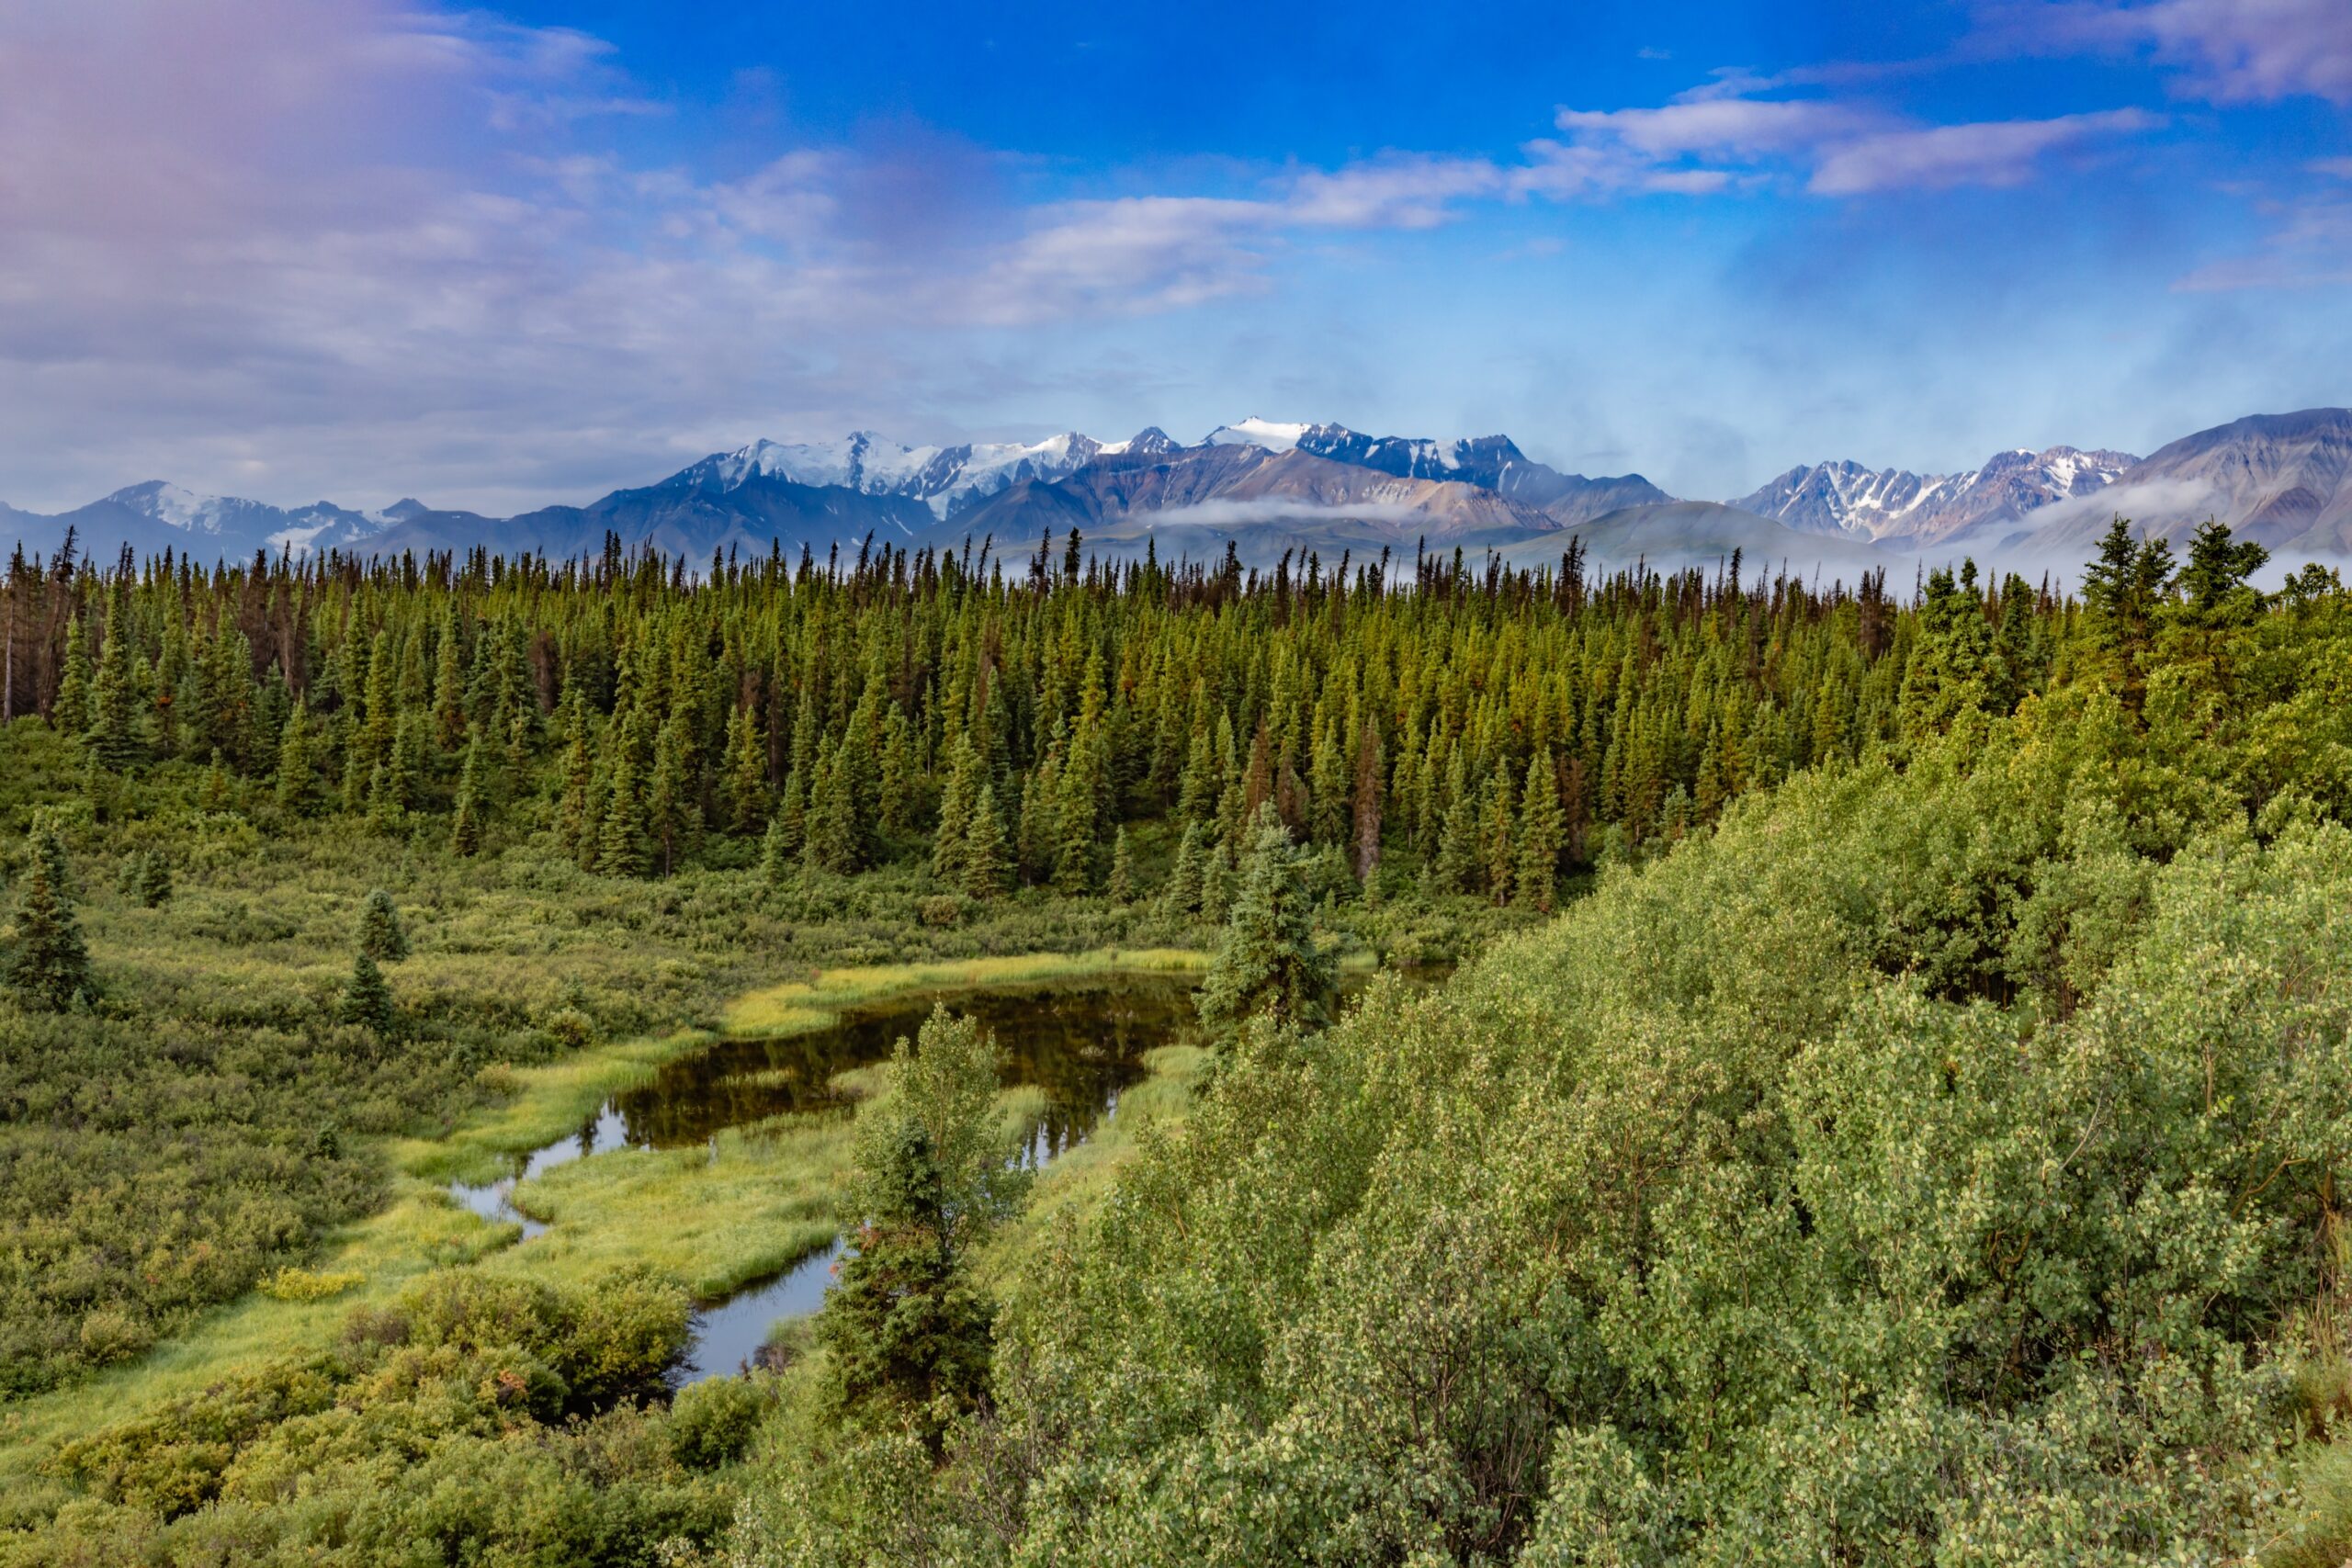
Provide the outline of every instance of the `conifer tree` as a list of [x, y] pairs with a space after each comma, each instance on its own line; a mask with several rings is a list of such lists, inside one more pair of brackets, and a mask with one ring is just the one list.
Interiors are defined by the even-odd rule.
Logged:
[[798, 858], [805, 847], [808, 818], [806, 771], [797, 768], [787, 775], [771, 827], [786, 854]]
[[845, 875], [861, 869], [861, 838], [854, 778], [854, 760], [847, 744], [829, 750], [820, 745], [815, 795], [811, 799], [804, 859], [810, 869]]
[[135, 863], [130, 890], [146, 908], [159, 908], [170, 899], [174, 889], [169, 862], [160, 853], [152, 850], [141, 852]]
[[586, 708], [581, 693], [576, 687], [565, 700], [565, 745], [558, 817], [558, 837], [577, 861], [593, 861], [599, 828], [593, 804], [597, 797], [594, 788], [594, 768], [588, 747]]
[[966, 737], [959, 734], [954, 744], [947, 776], [941, 793], [938, 816], [934, 829], [932, 873], [939, 880], [953, 884], [961, 881], [963, 862], [978, 781], [979, 757]]
[[1446, 793], [1448, 804], [1442, 817], [1438, 850], [1429, 872], [1430, 890], [1439, 895], [1469, 892], [1478, 863], [1478, 815], [1476, 798], [1468, 786], [1461, 750], [1457, 747], [1449, 764]]
[[878, 761], [876, 818], [880, 827], [891, 834], [912, 833], [918, 822], [920, 787], [911, 726], [896, 702], [891, 704], [882, 725]]
[[656, 738], [654, 768], [646, 807], [646, 825], [659, 855], [659, 869], [665, 876], [674, 870], [679, 858], [691, 847], [700, 825], [700, 807], [694, 785], [687, 735], [688, 715], [683, 706], [673, 708]]
[[731, 831], [740, 837], [762, 830], [769, 816], [769, 794], [767, 786], [766, 746], [756, 717], [748, 707], [730, 709], [726, 743], [726, 811]]
[[1230, 846], [1222, 840], [1207, 845], [1203, 868], [1200, 916], [1204, 922], [1216, 926], [1224, 926], [1232, 911], [1237, 889], [1238, 869]]
[[1498, 905], [1510, 903], [1516, 877], [1518, 860], [1514, 831], [1514, 792], [1508, 770], [1499, 769], [1487, 782], [1481, 835], [1479, 870], [1490, 898]]
[[1246, 1020], [1263, 1015], [1284, 1026], [1313, 1031], [1327, 1022], [1337, 983], [1333, 964], [1314, 943], [1301, 855], [1271, 805], [1261, 804], [1253, 824], [1250, 851], [1216, 956], [1199, 993], [1198, 1012], [1203, 1023], [1228, 1039]]
[[423, 805], [425, 765], [429, 748], [429, 722], [422, 711], [401, 714], [395, 723], [395, 739], [386, 758], [381, 793], [389, 797], [387, 807], [400, 812], [417, 808]]
[[230, 804], [229, 774], [222, 753], [216, 748], [211, 754], [200, 788], [199, 801], [205, 810], [214, 812], [225, 811]]
[[364, 949], [356, 954], [352, 976], [345, 989], [341, 1010], [342, 1021], [366, 1028], [380, 1039], [392, 1034], [397, 1019], [390, 990], [376, 960]]
[[1204, 838], [1200, 822], [1186, 822], [1162, 897], [1164, 908], [1173, 915], [1193, 915], [1202, 909], [1204, 891]]
[[954, 1020], [942, 1008], [922, 1028], [912, 1049], [901, 1040], [877, 1095], [857, 1119], [849, 1201], [859, 1221], [817, 1333], [827, 1353], [826, 1411], [836, 1422], [916, 1433], [934, 1452], [949, 1420], [978, 1404], [989, 1368], [991, 1310], [970, 1279], [968, 1258], [982, 1239], [1014, 1211], [1027, 1179], [1007, 1161], [992, 1112], [1001, 1066], [994, 1045], [969, 1019]]
[[393, 900], [387, 890], [379, 888], [371, 890], [363, 902], [357, 930], [357, 950], [369, 958], [383, 963], [398, 963], [410, 956], [410, 944]]
[[1351, 813], [1354, 835], [1353, 870], [1359, 882], [1369, 891], [1373, 887], [1380, 853], [1383, 819], [1381, 750], [1376, 727], [1367, 722], [1358, 727]]
[[90, 726], [91, 660], [78, 609], [68, 617], [63, 669], [51, 709], [50, 719], [51, 726], [68, 736], [81, 736]]
[[965, 891], [971, 897], [983, 900], [1000, 897], [1007, 890], [1012, 873], [1011, 848], [991, 783], [983, 781], [973, 808], [967, 842], [962, 856], [962, 879]]
[[616, 755], [607, 803], [599, 829], [596, 869], [603, 874], [614, 876], [641, 876], [647, 872], [648, 861], [645, 805], [639, 792], [636, 766], [626, 747]]
[[1557, 890], [1558, 863], [1566, 838], [1566, 824], [1554, 777], [1554, 765], [1548, 751], [1542, 751], [1530, 761], [1521, 807], [1515, 894], [1518, 901], [1547, 914], [1554, 909]]
[[1106, 887], [1107, 897], [1115, 903], [1123, 906], [1131, 902], [1135, 897], [1134, 874], [1125, 828], [1123, 823], [1114, 832], [1113, 854]]
[[763, 837], [760, 867], [762, 876], [771, 886], [779, 886], [788, 880], [797, 866], [797, 848], [788, 840], [784, 816], [779, 813], [771, 818]]
[[442, 616], [435, 654], [435, 671], [432, 696], [433, 725], [439, 748], [446, 752], [454, 749], [466, 733], [465, 687], [460, 640], [453, 607]]
[[1314, 749], [1307, 783], [1310, 798], [1308, 836], [1311, 842], [1320, 845], [1343, 846], [1349, 839], [1349, 778], [1335, 718], [1323, 726]]
[[475, 729], [469, 743], [458, 783], [453, 817], [450, 845], [453, 852], [461, 856], [470, 856], [478, 852], [481, 845], [483, 807], [482, 799], [484, 769], [481, 734]]
[[91, 719], [85, 740], [92, 757], [99, 766], [119, 773], [137, 762], [142, 750], [134, 725], [135, 697], [132, 690], [129, 629], [125, 623], [125, 599], [119, 586], [111, 594], [107, 631], [90, 693]]
[[308, 815], [317, 805], [317, 780], [309, 717], [305, 710], [298, 705], [288, 720], [279, 747], [277, 773], [277, 795], [281, 806], [295, 817]]
[[54, 830], [43, 823], [33, 829], [17, 915], [14, 947], [7, 963], [10, 987], [28, 1007], [62, 1012], [93, 992], [88, 955], [62, 873], [64, 851]]

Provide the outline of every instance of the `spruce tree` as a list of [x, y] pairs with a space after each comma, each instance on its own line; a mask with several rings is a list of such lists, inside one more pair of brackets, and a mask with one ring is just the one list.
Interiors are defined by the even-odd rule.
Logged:
[[276, 793], [281, 807], [295, 816], [306, 815], [316, 807], [318, 788], [310, 723], [305, 709], [298, 705], [288, 717], [278, 750]]
[[91, 716], [90, 689], [91, 661], [78, 609], [68, 617], [63, 669], [49, 716], [51, 726], [68, 736], [82, 736], [89, 728]]
[[973, 897], [985, 900], [1002, 895], [1012, 879], [1011, 848], [1001, 817], [997, 807], [993, 784], [983, 782], [974, 807], [962, 859], [962, 881], [965, 891]]
[[107, 632], [91, 692], [91, 722], [85, 739], [93, 760], [101, 767], [118, 773], [129, 770], [143, 752], [135, 728], [135, 705], [124, 598], [119, 587], [111, 596]]
[[1204, 837], [1201, 824], [1193, 820], [1185, 824], [1162, 899], [1164, 908], [1171, 914], [1189, 917], [1201, 911], [1204, 894]]
[[1515, 883], [1518, 864], [1514, 830], [1515, 820], [1514, 792], [1508, 769], [1499, 769], [1487, 782], [1480, 845], [1480, 869], [1487, 893], [1497, 905], [1509, 904]]
[[954, 884], [961, 881], [963, 857], [969, 833], [971, 815], [978, 783], [979, 757], [967, 737], [959, 735], [954, 745], [947, 777], [942, 790], [933, 841], [932, 873], [940, 881]]
[[625, 748], [616, 757], [607, 805], [599, 829], [597, 871], [610, 876], [643, 876], [648, 865], [644, 803], [640, 797], [634, 763]]
[[1442, 829], [1435, 858], [1430, 863], [1428, 877], [1430, 891], [1437, 895], [1469, 892], [1478, 860], [1478, 813], [1476, 796], [1467, 786], [1460, 749], [1455, 749], [1447, 778], [1447, 806], [1442, 818]]
[[1358, 727], [1351, 811], [1354, 840], [1353, 868], [1357, 879], [1369, 890], [1373, 887], [1381, 848], [1383, 817], [1381, 749], [1376, 728], [1366, 721]]
[[1266, 1015], [1281, 1025], [1313, 1031], [1327, 1022], [1337, 986], [1334, 965], [1314, 944], [1302, 858], [1271, 804], [1263, 804], [1254, 818], [1250, 850], [1217, 954], [1199, 993], [1198, 1012], [1203, 1023], [1228, 1039], [1248, 1019]]
[[410, 956], [410, 944], [391, 896], [382, 888], [371, 890], [363, 900], [357, 931], [358, 951], [370, 958], [384, 963], [398, 963]]
[[876, 815], [879, 826], [891, 834], [902, 835], [913, 832], [919, 817], [920, 786], [911, 727], [899, 706], [893, 702], [884, 721], [878, 761]]
[[969, 1258], [982, 1239], [1013, 1212], [1025, 1185], [1025, 1175], [1011, 1168], [992, 1111], [1001, 1066], [994, 1045], [969, 1019], [953, 1020], [942, 1008], [924, 1023], [911, 1050], [903, 1039], [884, 1072], [882, 1090], [857, 1119], [849, 1199], [858, 1222], [817, 1332], [826, 1356], [826, 1412], [835, 1422], [917, 1434], [935, 1452], [948, 1421], [976, 1406], [985, 1391], [990, 1360], [991, 1308], [970, 1277]]
[[8, 963], [9, 985], [28, 1007], [62, 1012], [93, 991], [88, 954], [62, 873], [64, 851], [54, 830], [43, 823], [33, 829], [17, 910], [14, 948]]
[[855, 760], [848, 744], [829, 750], [820, 747], [815, 795], [811, 799], [804, 859], [810, 869], [844, 875], [853, 874], [861, 868], [861, 835], [854, 775]]
[[435, 649], [435, 671], [432, 694], [433, 725], [439, 747], [444, 752], [454, 749], [466, 733], [464, 674], [458, 623], [453, 608], [444, 611]]
[[645, 823], [659, 853], [659, 869], [665, 876], [674, 870], [678, 860], [692, 847], [702, 821], [689, 749], [687, 712], [683, 705], [673, 709], [656, 738], [654, 768], [648, 796]]
[[130, 890], [144, 908], [157, 908], [169, 900], [174, 890], [169, 863], [160, 852], [147, 850], [138, 857], [132, 874]]
[[595, 810], [594, 765], [588, 748], [586, 706], [581, 692], [575, 687], [565, 703], [565, 747], [558, 816], [558, 836], [568, 851], [584, 865], [594, 858], [599, 825]]
[[377, 961], [364, 949], [356, 954], [352, 976], [344, 997], [341, 1011], [342, 1021], [365, 1027], [380, 1038], [390, 1036], [397, 1020], [391, 994]]
[[470, 856], [478, 852], [481, 845], [483, 807], [482, 799], [484, 768], [481, 736], [478, 729], [473, 732], [467, 750], [458, 782], [451, 830], [451, 851], [459, 856]]
[[1106, 887], [1108, 898], [1120, 905], [1127, 905], [1135, 897], [1134, 872], [1125, 824], [1114, 831], [1113, 854]]
[[786, 777], [771, 826], [772, 832], [786, 852], [797, 860], [805, 849], [808, 818], [807, 772], [796, 767]]
[[747, 707], [729, 710], [725, 754], [726, 809], [730, 830], [739, 837], [763, 830], [769, 818], [766, 745], [755, 716]]
[[1515, 894], [1518, 901], [1546, 913], [1553, 911], [1556, 896], [1558, 862], [1566, 841], [1566, 821], [1558, 797], [1551, 756], [1543, 750], [1530, 761], [1521, 816]]
[[770, 819], [763, 837], [760, 869], [763, 877], [772, 886], [781, 886], [791, 876], [797, 864], [797, 848], [788, 840], [784, 816], [780, 812]]

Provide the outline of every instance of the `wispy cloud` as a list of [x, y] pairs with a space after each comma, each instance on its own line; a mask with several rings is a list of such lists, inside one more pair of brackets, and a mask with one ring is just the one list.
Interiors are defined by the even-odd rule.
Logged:
[[2273, 226], [2256, 253], [2210, 263], [2179, 279], [2174, 287], [2182, 292], [2216, 292], [2260, 288], [2297, 288], [2352, 285], [2352, 199], [2328, 195], [2266, 205]]
[[1987, 33], [2003, 46], [2048, 53], [2096, 52], [2142, 54], [2176, 72], [2175, 90], [2218, 103], [2243, 103], [2311, 95], [2338, 104], [2352, 103], [2352, 6], [2340, 0], [2154, 0], [2148, 4], [2120, 0], [2035, 0], [2029, 4], [1999, 3], [1983, 8]]
[[2025, 183], [2046, 152], [2097, 137], [2125, 134], [2161, 125], [2159, 117], [2129, 108], [2032, 120], [1973, 123], [1873, 132], [1822, 148], [1806, 188], [1817, 194], [1848, 195], [1887, 189], [1940, 189], [1959, 186], [2007, 186]]
[[1555, 118], [1568, 142], [1539, 144], [1538, 162], [1590, 188], [1679, 189], [1697, 194], [1758, 181], [1782, 168], [1804, 174], [1804, 188], [1817, 196], [1854, 196], [1892, 190], [2014, 186], [2030, 177], [2041, 157], [2072, 144], [2152, 129], [2162, 119], [2133, 108], [2042, 118], [1925, 126], [1871, 105], [1832, 98], [1754, 96], [1776, 85], [1730, 72], [1664, 106], [1606, 111], [1562, 109]]

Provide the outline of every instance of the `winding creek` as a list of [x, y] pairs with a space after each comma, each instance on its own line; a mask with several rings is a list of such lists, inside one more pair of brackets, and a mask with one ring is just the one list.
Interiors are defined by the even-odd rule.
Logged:
[[[829, 1029], [784, 1039], [728, 1039], [662, 1066], [646, 1082], [612, 1097], [578, 1133], [517, 1158], [513, 1173], [492, 1184], [452, 1183], [451, 1196], [487, 1221], [519, 1224], [526, 1242], [548, 1228], [513, 1202], [516, 1186], [571, 1160], [628, 1147], [671, 1149], [707, 1143], [719, 1131], [793, 1112], [848, 1113], [853, 1101], [833, 1086], [838, 1074], [884, 1059], [900, 1036], [912, 1036], [942, 998], [927, 995], [847, 1011]], [[1074, 1147], [1116, 1111], [1120, 1092], [1143, 1076], [1145, 1054], [1174, 1040], [1193, 1021], [1192, 978], [1182, 976], [1133, 975], [1041, 988], [966, 992], [944, 999], [992, 1032], [1005, 1060], [1007, 1083], [1043, 1089], [1046, 1109], [1023, 1146], [1023, 1163], [1040, 1168]], [[819, 1309], [843, 1247], [839, 1238], [781, 1273], [698, 1307], [681, 1383], [734, 1371], [753, 1360], [775, 1322]]]

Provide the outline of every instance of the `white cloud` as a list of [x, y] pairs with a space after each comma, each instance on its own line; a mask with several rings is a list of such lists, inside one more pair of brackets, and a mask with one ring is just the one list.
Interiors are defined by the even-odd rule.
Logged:
[[2048, 3], [1996, 5], [1985, 9], [1986, 31], [1998, 42], [2049, 52], [2094, 51], [2143, 54], [2181, 73], [2180, 90], [2223, 104], [2312, 96], [2338, 104], [2352, 103], [2352, 6], [2340, 0], [2159, 0], [2133, 5], [2112, 0], [2052, 0]]
[[1887, 189], [1938, 189], [1956, 186], [2015, 186], [2030, 178], [2043, 153], [2092, 137], [2142, 130], [2161, 123], [2157, 118], [2133, 108], [2031, 120], [1973, 123], [1874, 132], [1822, 148], [1806, 188], [1817, 194], [1848, 195]]
[[1872, 106], [1830, 98], [1756, 96], [1781, 84], [1734, 70], [1662, 107], [1600, 111], [1560, 108], [1555, 120], [1568, 141], [1532, 143], [1524, 187], [1555, 196], [1625, 191], [1677, 191], [1698, 196], [1762, 180], [1782, 167], [1806, 172], [1805, 188], [1816, 195], [1849, 196], [1899, 189], [1939, 189], [1961, 186], [2014, 186], [2030, 178], [2042, 154], [2090, 138], [2151, 129], [2161, 119], [2132, 108], [2040, 119], [1923, 126]]

